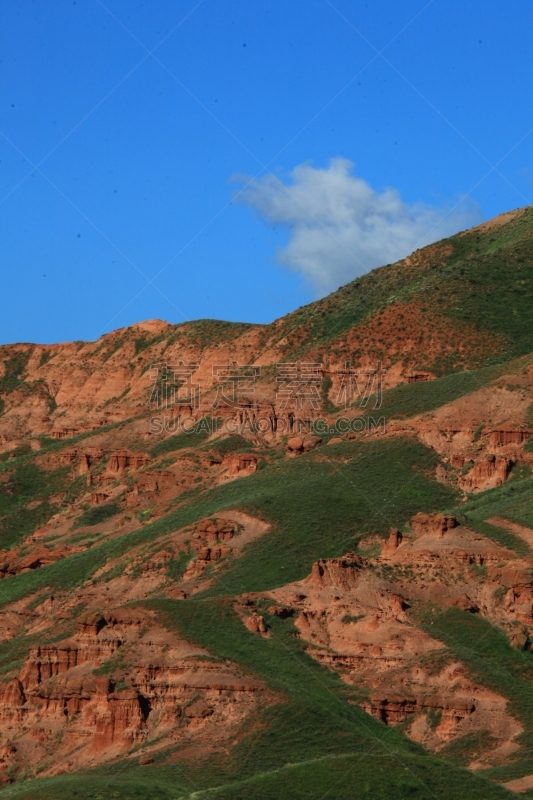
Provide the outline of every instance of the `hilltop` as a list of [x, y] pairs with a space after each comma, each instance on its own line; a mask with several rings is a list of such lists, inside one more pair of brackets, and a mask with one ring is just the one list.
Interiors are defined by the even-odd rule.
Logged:
[[46, 346], [22, 344], [0, 347], [0, 394], [3, 411], [0, 428], [4, 436], [15, 440], [29, 435], [56, 435], [60, 428], [82, 430], [128, 418], [146, 408], [146, 394], [151, 382], [150, 365], [162, 361], [172, 364], [182, 361], [200, 365], [193, 377], [205, 392], [214, 385], [212, 366], [236, 361], [241, 365], [256, 365], [264, 370], [276, 362], [299, 359], [323, 364], [324, 372], [332, 377], [349, 361], [353, 367], [373, 367], [379, 360], [387, 370], [386, 388], [406, 381], [418, 372], [436, 377], [500, 362], [533, 351], [533, 208], [520, 209], [416, 252], [396, 264], [376, 269], [326, 297], [265, 326], [206, 320], [175, 325], [155, 320], [117, 330], [94, 342], [78, 342]]

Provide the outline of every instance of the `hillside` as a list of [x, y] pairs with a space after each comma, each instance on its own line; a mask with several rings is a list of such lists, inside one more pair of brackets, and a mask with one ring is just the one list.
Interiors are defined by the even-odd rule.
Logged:
[[[517, 210], [379, 269], [267, 326], [204, 321], [179, 325], [150, 320], [85, 343], [3, 346], [0, 356], [0, 799], [159, 800], [218, 798], [458, 798], [533, 797], [533, 208]], [[278, 365], [299, 362], [298, 374]]]

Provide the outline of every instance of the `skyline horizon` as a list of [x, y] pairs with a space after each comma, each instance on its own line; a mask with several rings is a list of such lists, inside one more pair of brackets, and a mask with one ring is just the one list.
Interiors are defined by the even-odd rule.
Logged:
[[135, 0], [83, 0], [67, 6], [36, 0], [24, 15], [15, 0], [5, 1], [1, 33], [5, 96], [0, 108], [0, 244], [4, 302], [0, 333], [1, 342], [95, 340], [101, 333], [145, 319], [191, 320], [220, 318], [265, 324], [330, 292], [375, 267], [392, 262], [419, 247], [533, 200], [533, 109], [526, 102], [532, 58], [527, 33], [533, 18], [533, 8], [515, 0], [506, 6], [474, 0], [457, 15], [439, 0], [352, 5], [348, 0], [297, 0], [288, 6], [279, 0], [262, 9], [237, 0], [228, 10], [205, 0], [156, 0], [149, 8]]

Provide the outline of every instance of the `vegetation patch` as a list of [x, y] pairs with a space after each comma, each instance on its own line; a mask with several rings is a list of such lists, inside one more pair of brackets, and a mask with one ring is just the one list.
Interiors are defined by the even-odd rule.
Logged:
[[8, 394], [16, 390], [21, 388], [25, 385], [22, 376], [26, 368], [31, 352], [32, 351], [22, 351], [16, 353], [12, 356], [4, 361], [4, 373], [0, 381], [0, 394]]
[[454, 656], [467, 666], [473, 678], [508, 699], [512, 713], [520, 720], [524, 727], [524, 731], [517, 740], [521, 747], [507, 765], [490, 769], [485, 773], [493, 779], [503, 782], [533, 772], [533, 660], [530, 652], [519, 652], [512, 649], [505, 634], [480, 617], [455, 609], [442, 610], [435, 607], [427, 607], [419, 612], [419, 621], [428, 633], [444, 642]]
[[117, 514], [121, 511], [120, 505], [118, 500], [114, 500], [114, 501], [95, 506], [85, 511], [75, 522], [73, 527], [75, 528], [85, 526], [93, 526], [101, 524], [105, 522]]
[[42, 526], [57, 512], [59, 504], [52, 502], [53, 497], [64, 492], [69, 483], [70, 468], [62, 467], [50, 472], [43, 471], [32, 461], [20, 461], [11, 472], [7, 482], [0, 484], [0, 539], [2, 547], [7, 548], [16, 544]]

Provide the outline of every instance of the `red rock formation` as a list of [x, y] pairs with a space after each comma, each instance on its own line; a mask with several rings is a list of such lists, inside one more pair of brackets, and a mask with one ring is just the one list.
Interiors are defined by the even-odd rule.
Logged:
[[349, 590], [356, 585], [363, 569], [366, 563], [364, 559], [356, 555], [350, 554], [344, 557], [336, 559], [322, 559], [314, 563], [312, 567], [311, 574], [302, 582], [312, 584]]
[[101, 492], [95, 492], [91, 493], [90, 503], [92, 507], [93, 506], [99, 505], [106, 502], [110, 497], [109, 493]]
[[460, 482], [461, 487], [467, 491], [474, 492], [485, 491], [490, 488], [494, 488], [504, 483], [507, 479], [514, 463], [512, 459], [500, 456], [488, 455], [476, 462], [470, 471]]
[[394, 553], [402, 542], [403, 536], [401, 532], [397, 529], [391, 527], [389, 531], [389, 538], [384, 544], [381, 551], [381, 556], [386, 558]]
[[261, 635], [265, 635], [267, 632], [267, 628], [263, 616], [254, 614], [250, 616], [246, 617], [245, 624], [247, 629], [252, 632]]
[[78, 474], [84, 474], [89, 471], [90, 467], [96, 465], [103, 457], [105, 452], [100, 448], [74, 448], [61, 451], [58, 455], [59, 464], [70, 464], [79, 460], [78, 470]]
[[502, 607], [508, 617], [527, 625], [533, 625], [533, 568], [527, 563], [518, 561], [513, 564], [503, 566], [496, 564], [490, 567], [488, 573], [491, 580], [497, 585], [507, 590], [503, 598]]
[[455, 517], [445, 515], [441, 513], [433, 515], [427, 514], [420, 512], [411, 519], [411, 527], [414, 534], [418, 536], [425, 535], [432, 535], [441, 538], [449, 531], [456, 527], [458, 523]]
[[228, 470], [228, 477], [234, 477], [253, 474], [257, 469], [258, 457], [254, 454], [232, 454], [225, 457], [222, 463]]
[[43, 567], [67, 556], [75, 552], [85, 549], [84, 547], [75, 547], [70, 549], [65, 546], [58, 546], [53, 550], [41, 543], [25, 556], [20, 556], [17, 550], [0, 552], [0, 578], [18, 574]]
[[313, 434], [299, 434], [290, 437], [287, 441], [287, 449], [289, 453], [296, 454], [310, 451], [310, 450], [314, 449], [322, 444], [322, 438]]
[[81, 432], [79, 428], [61, 428], [50, 431], [50, 436], [52, 439], [59, 440], [69, 438], [76, 436]]
[[475, 703], [470, 700], [458, 698], [453, 696], [447, 697], [432, 698], [424, 696], [416, 698], [402, 697], [390, 697], [376, 696], [367, 701], [362, 703], [362, 707], [371, 715], [388, 725], [395, 725], [404, 721], [410, 716], [429, 711], [440, 714], [441, 720], [437, 728], [437, 732], [440, 738], [446, 740], [452, 739], [460, 722], [473, 714], [476, 709]]
[[205, 519], [198, 523], [193, 534], [193, 539], [205, 540], [207, 543], [211, 543], [228, 540], [234, 537], [238, 531], [238, 527], [236, 523], [230, 520], [222, 518], [216, 519]]
[[[330, 669], [338, 670], [346, 683], [367, 687], [370, 699], [360, 703], [366, 711], [387, 724], [394, 725], [411, 719], [405, 730], [408, 735], [431, 749], [439, 749], [444, 743], [477, 730], [489, 730], [497, 741], [510, 743], [521, 729], [506, 708], [506, 700], [472, 682], [463, 666], [453, 661], [438, 666], [432, 665], [431, 654], [442, 652], [442, 644], [418, 628], [409, 614], [409, 602], [404, 592], [391, 588], [391, 574], [388, 564], [385, 578], [379, 567], [380, 559], [355, 559], [351, 555], [341, 559], [327, 559], [315, 563], [308, 579], [268, 592], [268, 597], [297, 613], [295, 625], [302, 638], [310, 643], [309, 654]], [[415, 543], [425, 539], [441, 549], [450, 538], [452, 545], [461, 530], [451, 518], [425, 515], [417, 520], [420, 531]], [[408, 553], [411, 546], [409, 538], [398, 544], [398, 532], [393, 528], [390, 537], [392, 554]], [[469, 610], [480, 612], [480, 607], [468, 598]], [[495, 585], [491, 584], [484, 597], [493, 598]], [[410, 590], [422, 591], [410, 579], [406, 584]], [[442, 584], [435, 590], [442, 595], [446, 590]], [[418, 553], [413, 552], [413, 563], [417, 563]], [[453, 584], [447, 591], [456, 591]]]
[[93, 741], [90, 748], [92, 753], [97, 754], [104, 752], [117, 742], [126, 750], [145, 738], [147, 726], [146, 722], [150, 709], [150, 703], [134, 689], [126, 690], [119, 693], [112, 693], [112, 685], [108, 679], [104, 678], [97, 682], [97, 689], [90, 701], [83, 708], [83, 722], [87, 728], [94, 731]]
[[[54, 746], [54, 770], [61, 770], [75, 758], [77, 764], [98, 763], [127, 750], [137, 743], [154, 739], [156, 749], [174, 741], [187, 741], [207, 733], [207, 744], [212, 743], [240, 725], [257, 703], [255, 695], [260, 694], [267, 705], [270, 701], [260, 683], [242, 675], [228, 663], [210, 662], [204, 653], [154, 625], [150, 615], [143, 610], [126, 607], [87, 614], [79, 622], [79, 633], [70, 640], [32, 648], [19, 675], [0, 690], [0, 740], [4, 745], [5, 759], [0, 750], [0, 771], [9, 761], [9, 736], [15, 735], [23, 745], [18, 766], [24, 766], [24, 753], [31, 753], [34, 765], [47, 757], [55, 733], [62, 732], [66, 734]], [[127, 658], [115, 660], [119, 678], [93, 674], [93, 669], [116, 655], [119, 648], [127, 650]], [[25, 744], [31, 740], [33, 750]]]
[[533, 435], [532, 431], [521, 429], [515, 430], [492, 430], [489, 441], [490, 446], [496, 448], [508, 445], [520, 445], [529, 440]]
[[106, 469], [107, 473], [120, 475], [127, 469], [138, 469], [149, 464], [151, 459], [146, 453], [131, 453], [125, 450], [119, 450], [110, 454]]
[[466, 594], [464, 594], [458, 598], [457, 598], [452, 601], [451, 605], [456, 607], [464, 611], [471, 613], [479, 613], [480, 610], [478, 605]]

